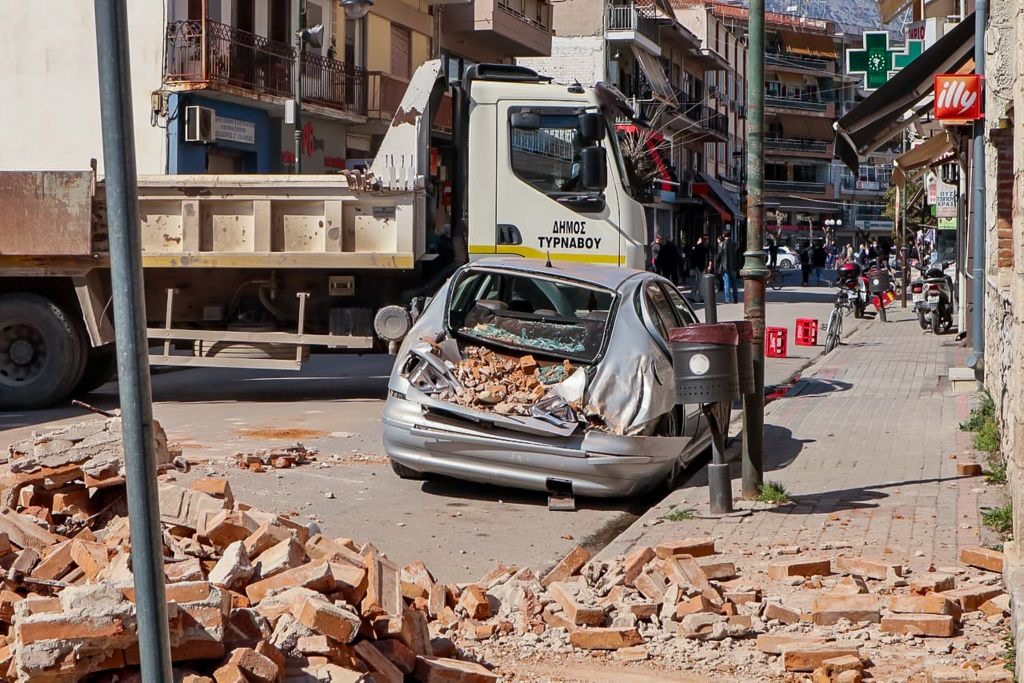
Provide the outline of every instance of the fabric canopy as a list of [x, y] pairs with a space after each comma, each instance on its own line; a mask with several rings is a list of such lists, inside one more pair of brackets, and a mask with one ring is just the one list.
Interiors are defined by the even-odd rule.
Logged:
[[[694, 193], [699, 195], [715, 208], [721, 212], [720, 207], [714, 207], [716, 203], [722, 206], [732, 217], [741, 216], [737, 193], [727, 190], [715, 179], [703, 173], [697, 173], [697, 180], [694, 184]], [[722, 219], [727, 221], [732, 219], [724, 217]], [[717, 200], [713, 203], [712, 199]]]
[[878, 8], [882, 24], [888, 24], [896, 18], [911, 2], [911, 0], [877, 0]]
[[836, 151], [841, 160], [855, 173], [859, 167], [859, 158], [876, 150], [913, 122], [911, 118], [904, 118], [904, 114], [932, 93], [934, 75], [955, 72], [973, 56], [975, 15], [972, 13], [882, 86], [852, 109], [834, 125], [837, 132]]
[[831, 37], [822, 34], [808, 33], [799, 33], [794, 31], [780, 30], [779, 35], [782, 41], [784, 50], [789, 54], [826, 59], [837, 59], [838, 55], [835, 44]]
[[831, 141], [834, 135], [831, 120], [822, 117], [779, 114], [773, 116], [774, 121], [778, 123], [782, 131], [782, 137], [786, 139], [809, 139], [827, 141]]
[[922, 171], [949, 158], [955, 145], [955, 141], [952, 135], [947, 131], [943, 130], [921, 144], [898, 157], [894, 161], [892, 177], [893, 183], [899, 187], [903, 187], [908, 180], [912, 179]]
[[635, 56], [642, 70], [646, 76], [653, 90], [661, 97], [669, 101], [674, 101], [675, 95], [670, 84], [669, 80], [657, 58], [653, 55], [634, 43], [631, 46]]

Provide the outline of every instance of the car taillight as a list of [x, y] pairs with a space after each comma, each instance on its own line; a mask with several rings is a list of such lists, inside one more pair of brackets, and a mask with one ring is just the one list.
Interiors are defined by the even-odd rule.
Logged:
[[917, 284], [913, 284], [912, 287], [912, 292], [916, 294], [918, 294], [922, 293], [923, 289], [923, 285], [919, 283]]

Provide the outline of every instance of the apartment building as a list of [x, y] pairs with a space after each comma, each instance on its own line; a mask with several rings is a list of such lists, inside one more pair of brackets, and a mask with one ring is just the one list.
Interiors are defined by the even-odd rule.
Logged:
[[[484, 59], [510, 61], [516, 56], [548, 54], [551, 39], [550, 6], [546, 0], [475, 0], [455, 6], [435, 5], [427, 0], [378, 0], [359, 12], [346, 11], [337, 0], [150, 0], [128, 4], [137, 157], [139, 173], [287, 173], [295, 170], [294, 126], [285, 118], [289, 101], [300, 95], [302, 120], [299, 150], [302, 173], [329, 173], [364, 164], [374, 153], [416, 67], [431, 57], [445, 56], [450, 70], [460, 75], [466, 64]], [[9, 68], [2, 83], [22, 96], [18, 107], [10, 108], [0, 140], [4, 169], [89, 168], [90, 159], [102, 158], [93, 4], [88, 0], [68, 0], [56, 14], [49, 3], [27, 3], [0, 26], [0, 55]], [[297, 57], [293, 44], [298, 28], [323, 26], [321, 45], [307, 44]], [[439, 134], [451, 134], [443, 113], [435, 121]], [[300, 6], [302, 13], [298, 25], [294, 14]]]

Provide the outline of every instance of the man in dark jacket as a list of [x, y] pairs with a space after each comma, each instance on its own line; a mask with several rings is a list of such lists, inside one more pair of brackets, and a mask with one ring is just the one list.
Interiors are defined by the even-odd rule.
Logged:
[[724, 303], [733, 303], [738, 301], [738, 270], [735, 245], [731, 239], [728, 232], [724, 232], [720, 235], [715, 261], [716, 271], [722, 278], [724, 297]]
[[655, 268], [658, 274], [671, 280], [674, 284], [678, 284], [678, 279], [682, 262], [682, 257], [676, 244], [670, 239], [664, 239], [663, 237], [659, 248], [655, 257]]
[[703, 302], [702, 276], [707, 270], [709, 257], [708, 246], [705, 236], [699, 236], [691, 250], [690, 259], [690, 263], [694, 280], [692, 295], [694, 301], [699, 302]]
[[812, 266], [811, 253], [811, 247], [810, 243], [805, 243], [801, 246], [799, 254], [802, 276], [802, 286], [808, 286], [810, 274]]
[[818, 243], [814, 248], [811, 255], [812, 263], [814, 270], [816, 284], [820, 285], [822, 282], [821, 277], [822, 271], [826, 265], [828, 256], [827, 252], [822, 244]]

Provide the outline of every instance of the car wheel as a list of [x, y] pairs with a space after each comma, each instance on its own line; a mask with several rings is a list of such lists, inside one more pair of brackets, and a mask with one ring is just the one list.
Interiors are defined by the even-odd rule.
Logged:
[[792, 269], [794, 266], [793, 261], [786, 259], [780, 259], [778, 262], [778, 267], [784, 269]]
[[394, 460], [390, 460], [391, 467], [393, 471], [399, 478], [409, 480], [423, 480], [427, 479], [427, 475], [425, 473], [414, 470], [403, 465]]

